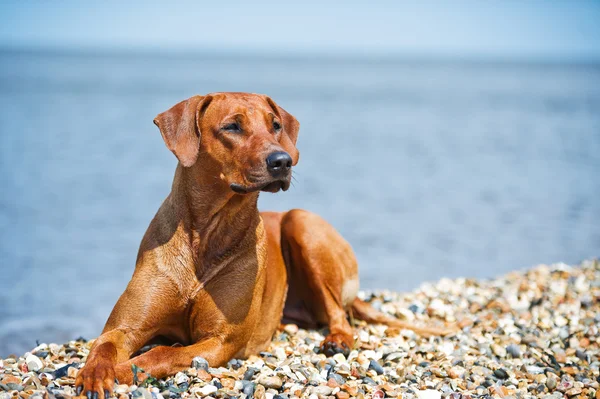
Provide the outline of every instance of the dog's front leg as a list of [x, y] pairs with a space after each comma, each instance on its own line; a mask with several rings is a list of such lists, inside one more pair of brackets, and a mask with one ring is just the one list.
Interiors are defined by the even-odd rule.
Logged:
[[[82, 393], [90, 399], [94, 399], [111, 396], [116, 375], [115, 370], [116, 365], [125, 361], [134, 353], [150, 340], [160, 333], [162, 326], [176, 324], [184, 302], [176, 288], [171, 284], [167, 277], [158, 275], [149, 267], [147, 272], [136, 273], [115, 306], [102, 333], [93, 344], [84, 367], [79, 372], [76, 379], [76, 391], [78, 395]], [[149, 286], [148, 281], [153, 281]]]
[[133, 384], [133, 375], [132, 364], [143, 370], [145, 375], [138, 375], [138, 379], [142, 381], [149, 375], [156, 378], [163, 378], [177, 373], [190, 367], [194, 357], [199, 356], [205, 358], [212, 367], [216, 367], [224, 364], [233, 357], [240, 350], [239, 346], [229, 340], [225, 341], [224, 339], [217, 337], [205, 339], [189, 346], [179, 347], [160, 346], [152, 349], [147, 352], [117, 365], [115, 369], [116, 373], [116, 377], [120, 383]]
[[115, 373], [114, 369], [115, 365], [127, 359], [137, 348], [132, 344], [143, 341], [146, 337], [137, 335], [130, 330], [117, 328], [103, 333], [94, 343], [89, 354], [84, 368], [79, 371], [76, 379], [77, 395], [83, 393], [90, 399], [97, 399], [98, 395], [108, 398], [112, 392], [115, 377]]

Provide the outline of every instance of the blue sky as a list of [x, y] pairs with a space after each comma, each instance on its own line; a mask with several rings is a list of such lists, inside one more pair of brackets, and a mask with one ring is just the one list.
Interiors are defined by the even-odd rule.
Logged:
[[402, 2], [398, 1], [298, 1], [293, 3], [284, 1], [186, 1], [170, 2], [112, 1], [92, 2], [91, 1], [4, 1], [0, 6], [0, 46], [24, 47], [111, 48], [127, 49], [132, 48], [183, 50], [202, 49], [258, 51], [279, 53], [310, 52], [368, 53], [578, 59], [600, 59], [600, 0], [594, 1], [515, 1], [511, 0], [433, 1]]

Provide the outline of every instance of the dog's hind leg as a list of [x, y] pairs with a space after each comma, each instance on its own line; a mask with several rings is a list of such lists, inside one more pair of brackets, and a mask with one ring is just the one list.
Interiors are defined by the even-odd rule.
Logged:
[[281, 224], [281, 244], [288, 273], [289, 288], [284, 317], [290, 319], [302, 312], [310, 314], [316, 324], [325, 324], [329, 326], [329, 334], [321, 345], [320, 350], [329, 356], [339, 353], [348, 353], [354, 343], [353, 330], [347, 319], [347, 310], [352, 303], [358, 290], [358, 278], [357, 263], [351, 247], [334, 228], [317, 215], [301, 210], [291, 210], [283, 218]]

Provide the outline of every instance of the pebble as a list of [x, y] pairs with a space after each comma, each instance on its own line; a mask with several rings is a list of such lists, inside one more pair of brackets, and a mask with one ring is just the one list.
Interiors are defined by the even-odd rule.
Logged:
[[32, 354], [31, 354], [25, 358], [25, 361], [27, 365], [29, 371], [38, 372], [44, 365], [41, 359], [38, 357]]
[[522, 355], [521, 350], [519, 346], [515, 344], [511, 344], [506, 347], [506, 352], [512, 356], [514, 358], [520, 358]]
[[337, 399], [349, 399], [350, 397], [349, 393], [342, 391], [338, 391], [336, 394]]
[[257, 369], [253, 367], [248, 367], [246, 371], [243, 375], [243, 380], [251, 380], [254, 375], [257, 371]]
[[497, 369], [492, 373], [498, 378], [504, 380], [508, 379], [509, 377], [508, 373], [503, 369]]
[[550, 374], [547, 379], [546, 384], [547, 388], [551, 391], [553, 391], [556, 387], [558, 382], [558, 378], [553, 374]]
[[579, 349], [577, 349], [575, 353], [576, 355], [576, 357], [585, 362], [589, 362], [589, 359], [586, 353], [583, 351]]
[[255, 387], [255, 384], [251, 382], [247, 381], [243, 381], [243, 387], [242, 392], [247, 395], [247, 397], [253, 398]]
[[342, 376], [336, 373], [330, 373], [328, 377], [330, 378], [328, 379], [332, 379], [339, 385], [343, 385], [346, 381]]
[[197, 357], [193, 358], [192, 363], [192, 367], [196, 368], [198, 370], [203, 369], [201, 370], [208, 371], [209, 365], [207, 360], [202, 357]]
[[499, 357], [503, 358], [506, 357], [507, 353], [507, 351], [503, 346], [496, 344], [491, 344], [491, 348], [493, 353]]
[[207, 396], [218, 391], [218, 389], [216, 386], [209, 384], [207, 384], [199, 389], [198, 392], [203, 396]]
[[276, 376], [265, 376], [260, 378], [258, 382], [262, 385], [267, 388], [280, 389], [283, 384], [282, 379]]
[[328, 396], [332, 394], [333, 389], [325, 385], [321, 385], [313, 388], [312, 392], [315, 394], [324, 396]]
[[[461, 278], [453, 280], [445, 279], [436, 284], [425, 284], [411, 293], [378, 292], [358, 294], [365, 300], [374, 302], [381, 310], [416, 324], [442, 326], [458, 322], [462, 329], [445, 337], [421, 337], [409, 331], [355, 321], [356, 346], [347, 357], [340, 353], [329, 359], [317, 352], [319, 345], [328, 333], [326, 329], [306, 330], [290, 323], [275, 333], [272, 344], [262, 353], [244, 360], [233, 359], [223, 367], [213, 368], [201, 357], [194, 358], [190, 368], [166, 379], [134, 386], [116, 385], [113, 395], [118, 399], [224, 398], [228, 397], [266, 399], [333, 399], [401, 397], [405, 399], [470, 399], [476, 397], [514, 399], [580, 397], [600, 399], [600, 301], [600, 267], [598, 261], [587, 261], [578, 266], [544, 265], [485, 281]], [[41, 344], [23, 356], [0, 359], [0, 399], [31, 399], [74, 397], [74, 381], [79, 368], [86, 360], [92, 342], [78, 340], [60, 344]]]
[[417, 391], [416, 394], [418, 399], [441, 399], [441, 392], [434, 390], [428, 389], [426, 390]]
[[297, 325], [293, 324], [288, 324], [284, 327], [284, 331], [289, 334], [292, 335], [296, 334], [297, 333], [299, 329]]
[[370, 360], [368, 368], [375, 371], [378, 375], [384, 374], [384, 370], [380, 364], [376, 361], [374, 360]]

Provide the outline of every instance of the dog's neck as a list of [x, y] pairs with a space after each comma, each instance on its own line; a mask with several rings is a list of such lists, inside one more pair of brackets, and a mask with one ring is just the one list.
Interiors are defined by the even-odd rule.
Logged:
[[213, 165], [205, 165], [200, 160], [194, 166], [187, 168], [179, 164], [176, 171], [171, 195], [173, 200], [183, 206], [183, 214], [179, 215], [184, 222], [184, 228], [190, 236], [190, 242], [196, 260], [197, 274], [202, 274], [223, 261], [233, 250], [240, 251], [240, 246], [255, 247], [256, 233], [256, 227], [260, 220], [257, 204], [259, 192], [241, 195], [234, 193], [225, 181], [220, 178]]

